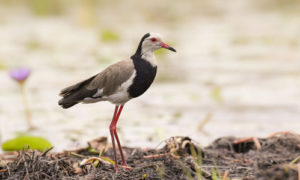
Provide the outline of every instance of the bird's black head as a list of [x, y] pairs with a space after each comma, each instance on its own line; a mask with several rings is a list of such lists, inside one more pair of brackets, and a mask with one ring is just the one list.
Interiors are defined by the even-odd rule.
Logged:
[[139, 44], [136, 53], [135, 52], [134, 56], [140, 56], [143, 54], [141, 53], [150, 52], [148, 51], [152, 52], [158, 49], [163, 48], [168, 49], [175, 52], [177, 51], [175, 49], [171, 47], [167, 44], [162, 41], [162, 37], [159, 34], [155, 33], [146, 33], [142, 38]]

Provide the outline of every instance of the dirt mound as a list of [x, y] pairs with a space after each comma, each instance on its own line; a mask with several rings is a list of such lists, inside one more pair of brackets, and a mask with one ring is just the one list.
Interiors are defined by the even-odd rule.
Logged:
[[[115, 173], [111, 160], [113, 153], [111, 148], [107, 148], [106, 138], [100, 138], [93, 141], [89, 142], [89, 147], [76, 150], [71, 152], [55, 153], [46, 152], [42, 153], [36, 151], [28, 150], [17, 153], [0, 155], [1, 160], [0, 167], [0, 179], [136, 179], [201, 179], [226, 179], [226, 177], [232, 179], [257, 180], [297, 180], [300, 167], [296, 165], [298, 162], [300, 154], [300, 136], [295, 134], [286, 134], [269, 138], [260, 138], [255, 140], [238, 141], [238, 139], [233, 137], [225, 137], [217, 139], [208, 147], [201, 148], [188, 137], [174, 137], [169, 139], [163, 148], [159, 149], [145, 149], [124, 147], [124, 151], [127, 158], [127, 163], [133, 169], [129, 170], [121, 168], [121, 172]], [[92, 157], [99, 156], [100, 151], [102, 161], [92, 161], [86, 160]]]

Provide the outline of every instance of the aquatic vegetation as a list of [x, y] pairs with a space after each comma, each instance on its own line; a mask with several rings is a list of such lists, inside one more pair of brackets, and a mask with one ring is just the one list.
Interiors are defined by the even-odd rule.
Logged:
[[211, 98], [220, 103], [220, 101], [221, 103], [223, 99], [222, 96], [222, 88], [218, 86], [219, 87], [214, 87], [216, 88], [212, 89], [211, 94]]
[[104, 30], [100, 35], [100, 40], [102, 40], [104, 42], [115, 42], [120, 40], [120, 39], [119, 35], [115, 32], [111, 30]]
[[10, 71], [10, 77], [15, 80], [19, 82], [20, 83], [24, 83], [25, 81], [29, 76], [31, 72], [29, 69], [25, 68], [20, 68], [18, 69], [14, 69]]
[[15, 69], [11, 70], [9, 74], [11, 78], [17, 82], [18, 82], [20, 89], [21, 94], [23, 102], [26, 119], [28, 126], [29, 130], [35, 129], [34, 128], [31, 122], [31, 112], [29, 107], [28, 104], [27, 100], [24, 85], [25, 87], [25, 83], [31, 72], [30, 69], [26, 68], [17, 68], [19, 69]]
[[5, 151], [10, 151], [21, 150], [28, 147], [28, 149], [35, 149], [40, 151], [44, 151], [52, 147], [51, 143], [46, 139], [42, 137], [37, 136], [21, 135], [17, 137], [6, 141], [2, 144], [2, 149]]

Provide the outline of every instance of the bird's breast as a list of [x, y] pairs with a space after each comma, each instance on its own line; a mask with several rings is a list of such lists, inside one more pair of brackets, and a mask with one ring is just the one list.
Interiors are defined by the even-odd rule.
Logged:
[[131, 86], [129, 87], [128, 92], [131, 97], [137, 97], [143, 94], [150, 86], [155, 78], [157, 70], [157, 66], [153, 66], [152, 64], [145, 60], [141, 59], [135, 59], [133, 60], [136, 73], [136, 75]]

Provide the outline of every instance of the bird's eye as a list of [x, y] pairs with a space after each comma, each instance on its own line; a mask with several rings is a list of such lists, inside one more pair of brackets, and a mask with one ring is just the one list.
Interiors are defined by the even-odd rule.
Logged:
[[152, 42], [156, 42], [157, 40], [157, 38], [152, 38], [150, 39]]

